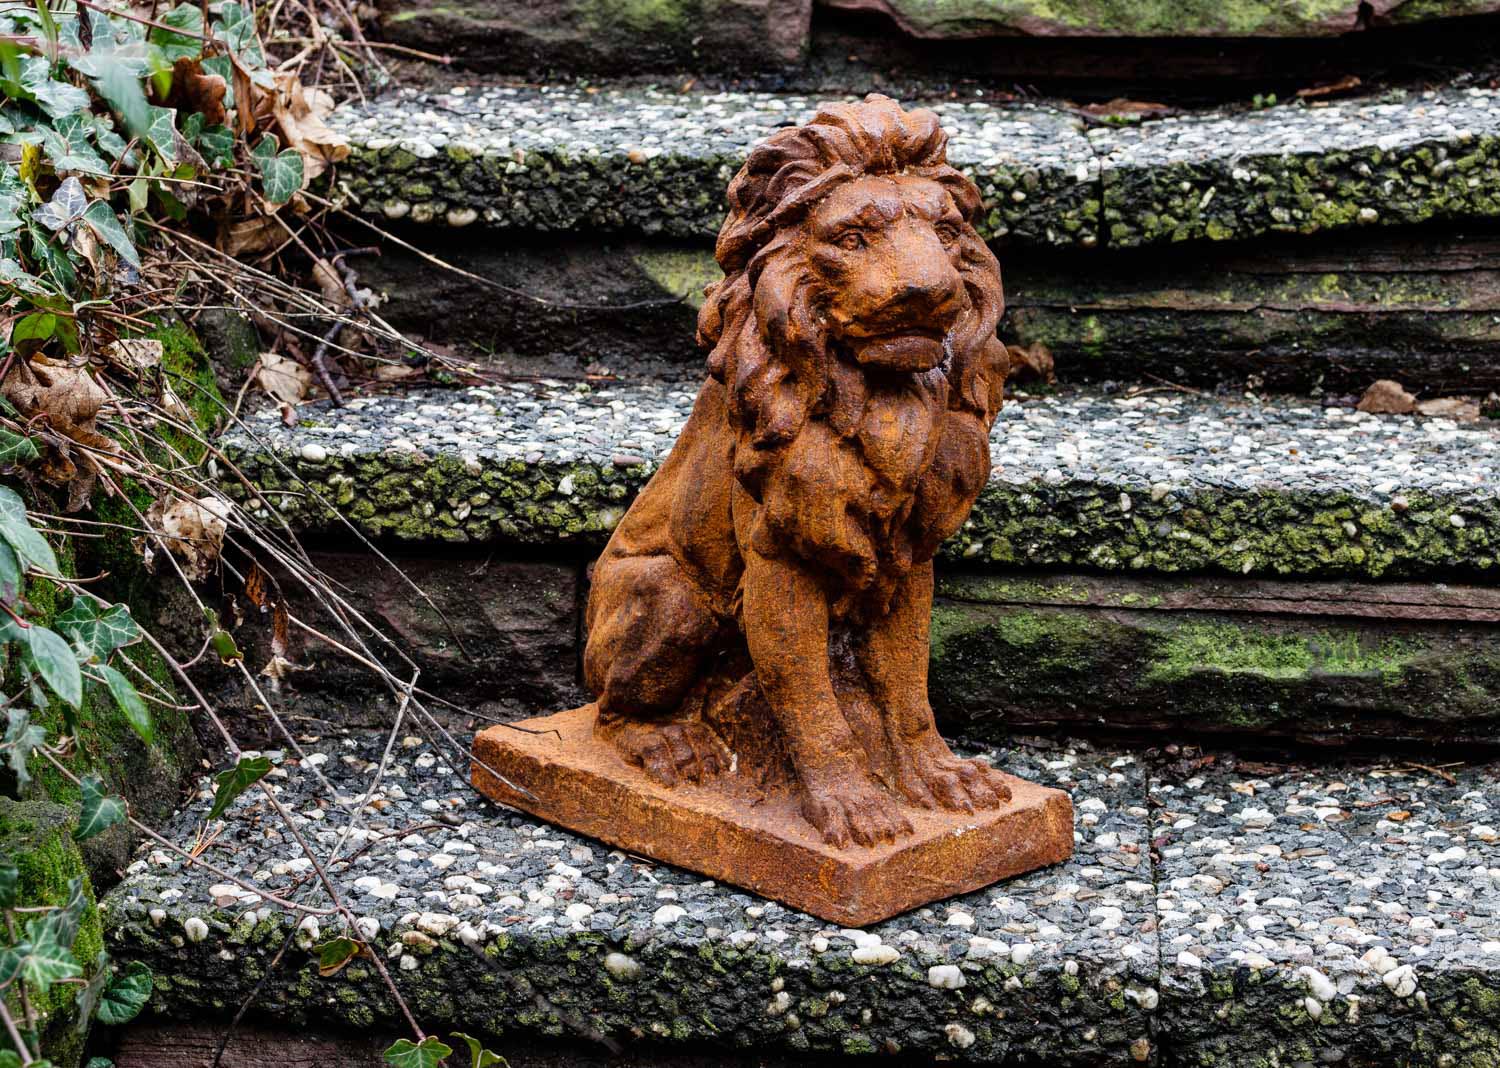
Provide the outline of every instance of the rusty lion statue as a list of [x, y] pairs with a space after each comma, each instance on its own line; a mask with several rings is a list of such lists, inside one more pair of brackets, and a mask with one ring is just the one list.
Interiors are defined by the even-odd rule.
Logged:
[[620, 523], [593, 571], [584, 670], [599, 707], [596, 731], [654, 778], [668, 785], [731, 773], [798, 792], [801, 812], [830, 844], [896, 841], [912, 829], [898, 802], [963, 811], [997, 807], [1011, 798], [1003, 777], [986, 764], [955, 757], [936, 729], [926, 692], [934, 552], [962, 524], [991, 471], [987, 435], [1001, 403], [1008, 356], [995, 334], [1004, 302], [998, 263], [972, 225], [981, 200], [974, 184], [946, 163], [946, 138], [935, 115], [874, 94], [861, 103], [827, 106], [807, 125], [780, 131], [756, 147], [728, 190], [729, 210], [715, 249], [725, 278], [708, 290], [697, 329], [710, 372], [677, 444]]

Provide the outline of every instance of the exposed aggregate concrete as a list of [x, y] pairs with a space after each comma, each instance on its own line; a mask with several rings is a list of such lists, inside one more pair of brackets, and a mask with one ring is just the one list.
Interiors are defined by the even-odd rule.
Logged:
[[[1253, 401], [1162, 393], [1133, 397], [1078, 390], [1006, 403], [992, 435], [993, 475], [968, 522], [944, 550], [949, 559], [978, 565], [1086, 567], [1108, 570], [1362, 577], [1494, 575], [1500, 542], [1500, 428], [1490, 422], [1462, 424], [1439, 418], [1375, 416], [1288, 399]], [[253, 437], [236, 430], [224, 445], [261, 491], [250, 505], [264, 513], [272, 506], [303, 529], [331, 529], [336, 508], [367, 534], [404, 540], [598, 546], [681, 431], [696, 392], [691, 384], [639, 383], [604, 387], [546, 382], [354, 399], [345, 409], [303, 408], [304, 422], [289, 429], [269, 410], [251, 419]]]
[[1110, 246], [1130, 246], [1195, 239], [1237, 239], [1267, 232], [1307, 233], [1375, 224], [1408, 224], [1500, 215], [1500, 93], [1478, 88], [1344, 101], [1324, 107], [1282, 108], [1218, 117], [1169, 118], [1132, 127], [1091, 131], [1089, 140], [1102, 155], [1104, 222]]
[[[466, 767], [456, 772], [415, 737], [400, 743], [382, 784], [365, 799], [384, 739], [372, 734], [313, 743], [309, 755], [339, 794], [330, 798], [311, 771], [275, 753], [271, 784], [325, 857], [347, 823], [340, 804], [360, 808], [362, 822], [330, 869], [374, 951], [384, 956], [404, 995], [426, 1025], [482, 1033], [709, 1042], [761, 1049], [946, 1054], [962, 1059], [1088, 1066], [1125, 1061], [1149, 1039], [1148, 1017], [1159, 955], [1152, 930], [1144, 775], [1135, 758], [1078, 748], [1005, 752], [996, 761], [1026, 777], [1071, 791], [1080, 810], [1073, 861], [859, 931], [843, 930], [745, 893], [635, 858], [495, 807], [466, 789]], [[188, 869], [164, 850], [146, 850], [105, 905], [110, 938], [118, 957], [146, 960], [156, 973], [153, 1009], [171, 1017], [232, 1014], [297, 922], [221, 878]], [[256, 999], [257, 1014], [284, 1023], [400, 1028], [398, 1013], [369, 963], [360, 960], [322, 980], [307, 948], [336, 934], [337, 922], [323, 920], [315, 932], [309, 926]], [[253, 790], [235, 806], [211, 853], [214, 863], [275, 893], [310, 886], [310, 866]], [[211, 800], [211, 781], [205, 778], [197, 797], [166, 834], [186, 843]]]
[[[681, 93], [646, 90], [581, 91], [568, 88], [459, 88], [437, 96], [406, 90], [364, 106], [336, 111], [332, 123], [354, 146], [341, 180], [365, 210], [395, 220], [547, 230], [625, 230], [679, 237], [713, 237], [724, 216], [725, 190], [750, 146], [781, 127], [809, 121], [823, 100], [759, 93]], [[1098, 229], [1097, 162], [1081, 133], [1081, 123], [1057, 109], [946, 102], [934, 105], [950, 135], [949, 159], [976, 179], [990, 207], [981, 227], [986, 235], [1045, 245], [1093, 244]]]
[[[1081, 745], [1011, 748], [988, 756], [1014, 773], [1071, 791], [1077, 815], [1075, 857], [1066, 864], [908, 914], [864, 931], [841, 931], [770, 902], [623, 854], [492, 806], [465, 789], [464, 778], [415, 737], [399, 742], [384, 780], [366, 797], [384, 738], [368, 734], [308, 742], [308, 752], [337, 794], [331, 798], [311, 770], [275, 752], [271, 782], [307, 837], [324, 853], [338, 843], [350, 805], [362, 819], [331, 870], [368, 940], [426, 1025], [491, 1034], [640, 1038], [776, 1049], [940, 1055], [974, 1063], [1235, 1065], [1304, 1064], [1487, 1068], [1500, 1050], [1500, 868], [1498, 767], [1455, 768], [1451, 779], [1406, 765], [1264, 766], [1195, 760], [1170, 765]], [[103, 907], [114, 954], [147, 961], [157, 974], [152, 1009], [173, 1016], [226, 1016], [255, 985], [297, 922], [214, 875], [184, 869], [177, 857], [148, 847]], [[303, 921], [296, 944], [256, 998], [257, 1015], [280, 1023], [399, 1029], [397, 1011], [364, 959], [320, 980], [310, 947], [338, 932], [337, 921]], [[209, 854], [215, 863], [268, 889], [316, 900], [308, 865], [255, 791], [237, 802]], [[207, 778], [167, 835], [187, 843], [211, 800]]]
[[[1272, 231], [1306, 233], [1372, 225], [1500, 216], [1500, 92], [1474, 87], [1275, 108], [1252, 112], [1185, 116], [1085, 131], [1082, 120], [1058, 107], [953, 101], [933, 102], [951, 136], [950, 159], [978, 182], [988, 207], [980, 228], [986, 237], [1023, 245], [1064, 247], [1133, 246], [1196, 239], [1235, 239]], [[710, 238], [723, 218], [725, 188], [750, 146], [778, 127], [809, 120], [821, 101], [801, 96], [726, 92], [713, 94], [611, 89], [458, 87], [440, 95], [404, 90], [371, 103], [339, 109], [331, 122], [354, 146], [339, 180], [363, 211], [393, 220], [545, 230], [623, 230], [680, 237]]]
[[[1162, 964], [1163, 1027], [1174, 1036], [1178, 1064], [1196, 1066], [1256, 1064], [1420, 1064], [1478, 1066], [1495, 1064], [1500, 1055], [1500, 784], [1494, 765], [1439, 772], [1400, 763], [1364, 768], [1234, 766], [1167, 769], [1150, 780]], [[1253, 1052], [1240, 1043], [1244, 1030], [1258, 1038]]]

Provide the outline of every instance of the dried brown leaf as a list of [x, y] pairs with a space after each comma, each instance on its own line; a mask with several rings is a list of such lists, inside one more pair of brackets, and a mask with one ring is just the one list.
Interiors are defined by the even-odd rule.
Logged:
[[283, 237], [284, 233], [279, 223], [271, 216], [256, 215], [233, 222], [221, 232], [219, 243], [221, 250], [231, 256], [241, 256], [271, 248]]
[[25, 360], [16, 360], [0, 386], [0, 392], [27, 420], [42, 419], [58, 434], [88, 447], [110, 452], [118, 451], [115, 443], [98, 431], [96, 421], [99, 411], [111, 397], [90, 375], [86, 364], [74, 364], [58, 361], [36, 354]]
[[1480, 404], [1470, 397], [1446, 397], [1426, 400], [1417, 403], [1415, 407], [1418, 414], [1429, 417], [1444, 417], [1463, 422], [1477, 421], [1480, 417]]
[[1358, 410], [1369, 413], [1382, 414], [1410, 414], [1415, 408], [1415, 397], [1404, 389], [1399, 383], [1392, 380], [1384, 379], [1375, 382], [1368, 388], [1356, 406]]
[[102, 353], [106, 360], [112, 365], [133, 375], [137, 375], [160, 364], [164, 349], [163, 344], [160, 340], [145, 338], [117, 340], [104, 347]]
[[172, 74], [172, 89], [167, 101], [168, 106], [183, 109], [184, 113], [201, 112], [207, 125], [217, 125], [225, 123], [227, 117], [224, 103], [228, 86], [223, 76], [203, 70], [200, 58], [181, 57], [174, 64]]
[[319, 257], [314, 263], [312, 275], [325, 300], [334, 307], [347, 307], [350, 303], [348, 292], [338, 270], [328, 261]]
[[267, 394], [283, 405], [294, 406], [305, 398], [312, 384], [312, 374], [304, 367], [295, 361], [271, 352], [261, 353], [254, 375], [256, 384]]
[[1009, 379], [1016, 381], [1036, 380], [1046, 383], [1055, 382], [1055, 365], [1053, 356], [1045, 344], [1038, 342], [1029, 347], [1007, 346], [1010, 363]]
[[146, 516], [148, 525], [160, 535], [160, 541], [148, 539], [142, 548], [148, 568], [155, 568], [154, 543], [164, 545], [177, 559], [188, 581], [203, 581], [213, 574], [222, 549], [231, 507], [222, 497], [206, 496], [195, 500], [186, 498], [160, 499], [153, 503]]
[[271, 112], [280, 131], [283, 144], [300, 152], [304, 161], [304, 182], [311, 181], [323, 173], [329, 164], [346, 159], [350, 151], [347, 138], [329, 128], [322, 119], [332, 110], [331, 96], [318, 90], [307, 90], [300, 82], [295, 71], [276, 72], [276, 91], [269, 95]]

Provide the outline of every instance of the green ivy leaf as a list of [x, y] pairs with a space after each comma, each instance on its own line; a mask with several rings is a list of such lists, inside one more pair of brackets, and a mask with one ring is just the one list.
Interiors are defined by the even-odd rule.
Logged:
[[74, 1008], [76, 1016], [75, 1029], [79, 1034], [87, 1034], [102, 993], [114, 972], [107, 953], [101, 949], [96, 956], [85, 985], [77, 989], [74, 1002]]
[[136, 268], [140, 268], [140, 259], [133, 243], [125, 233], [113, 209], [108, 202], [101, 200], [90, 204], [84, 213], [83, 219], [98, 236], [112, 247], [121, 258]]
[[398, 1040], [384, 1052], [384, 1061], [395, 1068], [437, 1068], [441, 1060], [452, 1053], [452, 1049], [436, 1038], [429, 1036], [417, 1045], [406, 1039]]
[[53, 909], [40, 921], [46, 928], [50, 936], [65, 948], [71, 950], [90, 902], [84, 888], [83, 876], [74, 876], [68, 883], [68, 899], [62, 907]]
[[13, 604], [20, 595], [22, 588], [22, 567], [15, 553], [7, 543], [0, 541], [0, 600], [7, 604]]
[[11, 708], [7, 714], [8, 723], [3, 742], [12, 770], [21, 786], [27, 785], [31, 779], [28, 767], [29, 758], [34, 751], [46, 743], [46, 731], [41, 727], [30, 722], [27, 710]]
[[91, 1057], [84, 1066], [84, 1068], [116, 1068], [115, 1062], [105, 1057]]
[[98, 600], [84, 594], [77, 594], [67, 610], [55, 617], [54, 625], [87, 653], [87, 659], [103, 661], [116, 649], [141, 641], [142, 632], [131, 616], [127, 607], [122, 604], [103, 605]]
[[154, 744], [154, 726], [150, 712], [135, 687], [127, 677], [108, 664], [100, 666], [108, 688], [132, 729], [148, 745]]
[[145, 135], [165, 161], [170, 164], [177, 162], [176, 137], [176, 109], [151, 106], [149, 125]]
[[99, 1021], [111, 1026], [119, 1026], [129, 1022], [137, 1016], [149, 1001], [154, 986], [152, 970], [141, 961], [131, 961], [106, 986], [97, 1011]]
[[149, 128], [151, 108], [146, 98], [140, 74], [124, 63], [105, 62], [100, 69], [100, 73], [90, 79], [95, 89], [112, 110], [119, 115], [125, 126], [132, 134], [141, 135]]
[[268, 758], [263, 756], [252, 758], [241, 758], [234, 767], [219, 774], [215, 779], [217, 787], [214, 802], [208, 816], [210, 820], [220, 818], [234, 800], [269, 773], [271, 766]]
[[126, 808], [124, 802], [118, 797], [108, 794], [101, 780], [95, 775], [87, 775], [80, 782], [82, 798], [79, 822], [73, 834], [75, 841], [85, 841], [103, 832], [126, 818]]
[[219, 18], [216, 23], [214, 36], [223, 41], [228, 47], [247, 67], [258, 68], [265, 66], [265, 61], [256, 29], [253, 11], [235, 1], [222, 4]]
[[66, 640], [46, 627], [33, 623], [26, 631], [29, 639], [27, 650], [29, 661], [58, 696], [75, 708], [81, 707], [82, 698], [82, 677], [76, 653]]
[[31, 239], [31, 255], [38, 262], [40, 269], [38, 273], [50, 276], [57, 291], [65, 294], [73, 292], [76, 282], [76, 272], [65, 251], [54, 242], [43, 228], [29, 221], [28, 232]]
[[80, 976], [82, 970], [69, 947], [58, 940], [56, 930], [49, 925], [49, 919], [33, 919], [26, 924], [27, 937], [21, 963], [21, 977], [43, 995], [47, 994], [55, 983]]
[[[181, 58], [197, 58], [202, 54], [203, 42], [194, 37], [172, 32], [159, 26], [150, 31], [149, 39], [162, 50], [165, 60], [170, 64]], [[156, 22], [201, 36], [204, 30], [202, 12], [199, 6], [184, 2], [156, 17]]]
[[0, 426], [0, 465], [13, 466], [37, 459], [41, 456], [38, 448], [31, 439], [4, 428]]
[[301, 189], [303, 181], [303, 160], [300, 153], [292, 149], [278, 152], [279, 140], [274, 134], [268, 134], [252, 149], [252, 157], [262, 176], [264, 195], [269, 203], [278, 206], [287, 202]]
[[69, 177], [62, 182], [50, 200], [33, 210], [32, 217], [55, 233], [74, 223], [82, 216], [87, 205], [87, 196], [78, 177]]
[[110, 169], [106, 161], [95, 152], [90, 139], [93, 128], [92, 118], [85, 120], [81, 115], [73, 114], [56, 120], [52, 125], [42, 125], [37, 128], [36, 134], [46, 154], [58, 172], [76, 172], [103, 176], [109, 174]]
[[17, 59], [19, 74], [16, 86], [24, 97], [33, 100], [51, 119], [56, 120], [72, 115], [87, 108], [91, 102], [87, 91], [64, 81], [53, 79], [51, 66], [43, 56], [23, 55]]
[[317, 954], [319, 975], [326, 978], [337, 973], [360, 952], [358, 943], [346, 937], [338, 937], [317, 946], [315, 950]]
[[50, 575], [58, 575], [58, 564], [49, 543], [30, 525], [23, 500], [12, 490], [0, 485], [0, 535], [14, 550], [24, 565]]
[[[9, 985], [20, 973], [23, 958], [19, 947], [7, 946], [0, 946], [0, 988]], [[4, 1064], [4, 1060], [0, 1060], [0, 1065]]]
[[22, 1062], [18, 1054], [9, 1050], [0, 1051], [0, 1068], [23, 1068]]
[[0, 861], [0, 909], [8, 909], [16, 903], [19, 879], [19, 870], [15, 864], [8, 859]]
[[234, 161], [235, 134], [226, 126], [219, 123], [203, 130], [197, 140], [198, 146], [211, 166], [222, 167], [231, 165]]
[[478, 1040], [464, 1033], [454, 1033], [451, 1037], [462, 1041], [468, 1046], [472, 1059], [471, 1068], [491, 1068], [496, 1065], [508, 1067], [508, 1063], [500, 1056], [484, 1048]]

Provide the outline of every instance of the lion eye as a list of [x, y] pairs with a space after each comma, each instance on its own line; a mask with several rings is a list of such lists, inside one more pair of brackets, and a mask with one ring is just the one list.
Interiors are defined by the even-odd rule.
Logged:
[[866, 246], [866, 240], [863, 234], [858, 231], [850, 230], [840, 235], [834, 242], [837, 246], [847, 251], [858, 251]]
[[960, 235], [958, 229], [955, 225], [945, 223], [937, 226], [935, 230], [940, 240], [945, 244], [950, 244], [956, 241]]

